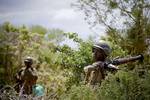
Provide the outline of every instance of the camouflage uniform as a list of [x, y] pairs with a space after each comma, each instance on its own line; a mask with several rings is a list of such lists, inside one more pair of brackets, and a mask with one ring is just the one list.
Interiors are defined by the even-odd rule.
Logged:
[[16, 90], [18, 91], [16, 92], [22, 92], [24, 94], [28, 94], [28, 95], [32, 93], [32, 86], [35, 85], [38, 78], [37, 74], [36, 69], [32, 67], [32, 64], [33, 62], [31, 57], [27, 57], [24, 62], [27, 63], [31, 64], [30, 65], [30, 67], [26, 66], [25, 68], [21, 68], [17, 74], [16, 73], [16, 78], [18, 81], [18, 85]]
[[[88, 84], [93, 85], [97, 84], [101, 84], [101, 82], [104, 78], [105, 80], [105, 73], [106, 75], [105, 70], [107, 67], [106, 65], [105, 67], [105, 61], [107, 56], [110, 54], [111, 50], [108, 44], [104, 42], [99, 42], [101, 43], [97, 43], [93, 45], [93, 49], [96, 49], [96, 52], [102, 53], [100, 54], [104, 56], [101, 56], [101, 59], [96, 59], [96, 61], [91, 65], [87, 65], [89, 66], [84, 67], [85, 77], [85, 83]], [[96, 57], [96, 54], [95, 55]]]
[[97, 83], [101, 83], [102, 79], [106, 78], [105, 77], [104, 63], [100, 61], [98, 62], [96, 62], [91, 65], [89, 65], [84, 68], [84, 72], [86, 73], [85, 80], [85, 82], [91, 85], [95, 85]]

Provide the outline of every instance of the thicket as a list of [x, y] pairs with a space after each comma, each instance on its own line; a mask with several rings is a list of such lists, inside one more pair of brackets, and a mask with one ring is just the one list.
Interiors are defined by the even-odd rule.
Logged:
[[[136, 0], [136, 2], [131, 0], [121, 0], [121, 2], [118, 1], [108, 0], [101, 2], [98, 0], [79, 0], [79, 7], [84, 11], [87, 16], [86, 18], [90, 22], [90, 18], [94, 18], [93, 23], [96, 25], [101, 23], [107, 26], [106, 36], [100, 38], [109, 42], [112, 48], [112, 53], [109, 58], [112, 59], [119, 56], [120, 57], [131, 56], [139, 54], [143, 54], [145, 58], [143, 62], [137, 62], [126, 64], [119, 66], [120, 70], [115, 73], [108, 72], [106, 79], [102, 82], [101, 86], [94, 89], [87, 86], [83, 83], [84, 76], [83, 67], [87, 65], [92, 64], [92, 53], [91, 49], [94, 39], [83, 40], [75, 33], [64, 33], [63, 30], [57, 29], [47, 29], [41, 26], [37, 25], [31, 27], [23, 26], [18, 27], [11, 24], [7, 22], [0, 25], [0, 79], [1, 89], [3, 86], [10, 85], [12, 89], [15, 84], [14, 77], [15, 73], [23, 66], [23, 59], [27, 56], [32, 56], [34, 59], [34, 66], [38, 71], [38, 76], [39, 76], [37, 84], [41, 84], [45, 90], [45, 94], [44, 98], [47, 100], [51, 99], [70, 100], [150, 100], [150, 51], [149, 53], [150, 47], [149, 40], [150, 30], [149, 15], [147, 14], [149, 11], [148, 0]], [[118, 16], [113, 16], [115, 14], [115, 10], [119, 10], [121, 16], [125, 19], [128, 19], [123, 23], [124, 28], [119, 28], [115, 25], [116, 19], [112, 20], [112, 22], [107, 21], [108, 15], [113, 15], [112, 18]], [[69, 41], [74, 41], [76, 44], [78, 48], [74, 49], [67, 45], [62, 43], [65, 39], [69, 39]], [[17, 96], [14, 92], [10, 92], [12, 93], [3, 96], [8, 97], [8, 95]], [[107, 9], [103, 10], [99, 7], [104, 7], [104, 5]]]

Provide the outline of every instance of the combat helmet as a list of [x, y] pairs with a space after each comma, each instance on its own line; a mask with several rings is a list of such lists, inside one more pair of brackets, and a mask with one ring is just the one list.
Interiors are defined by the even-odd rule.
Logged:
[[31, 63], [32, 65], [33, 61], [33, 58], [29, 56], [25, 58], [24, 62], [27, 63]]
[[111, 53], [111, 49], [107, 42], [103, 41], [99, 41], [101, 42], [98, 42], [93, 45], [93, 49], [96, 48], [103, 50], [106, 56], [107, 56]]

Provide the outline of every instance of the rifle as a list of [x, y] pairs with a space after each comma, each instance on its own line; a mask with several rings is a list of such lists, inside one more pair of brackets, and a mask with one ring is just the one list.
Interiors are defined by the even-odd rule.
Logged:
[[128, 57], [124, 58], [122, 58], [116, 59], [112, 61], [107, 62], [106, 65], [108, 68], [117, 69], [119, 69], [114, 65], [119, 65], [124, 64], [129, 62], [133, 62], [137, 60], [140, 60], [142, 62], [144, 60], [144, 56], [141, 54], [139, 55], [126, 58]]

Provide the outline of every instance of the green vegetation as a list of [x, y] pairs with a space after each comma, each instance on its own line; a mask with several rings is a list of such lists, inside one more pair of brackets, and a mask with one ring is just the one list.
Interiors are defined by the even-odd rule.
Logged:
[[[145, 12], [149, 12], [149, 4], [148, 0], [121, 0], [122, 2], [111, 0], [106, 0], [101, 3], [97, 2], [100, 0], [79, 0], [78, 5], [79, 6], [84, 8], [84, 11], [87, 16], [86, 18], [91, 22], [90, 17], [95, 18], [93, 24], [97, 25], [100, 23], [104, 24], [107, 28], [106, 35], [107, 36], [100, 38], [109, 42], [112, 48], [112, 53], [110, 58], [114, 58], [118, 56], [123, 57], [129, 55], [143, 54], [145, 58], [143, 63], [137, 62], [121, 65], [119, 71], [115, 73], [109, 73], [105, 80], [102, 82], [101, 86], [96, 89], [93, 89], [84, 85], [83, 80], [84, 76], [83, 67], [88, 65], [92, 63], [92, 55], [91, 47], [93, 43], [94, 39], [83, 40], [75, 33], [64, 33], [63, 30], [57, 29], [47, 29], [41, 26], [37, 25], [30, 27], [25, 26], [17, 27], [8, 22], [0, 25], [0, 85], [9, 85], [13, 87], [15, 83], [14, 76], [17, 70], [23, 66], [22, 60], [29, 55], [33, 57], [35, 61], [34, 65], [38, 71], [39, 78], [37, 84], [41, 84], [45, 89], [45, 99], [50, 100], [48, 99], [73, 100], [150, 100], [150, 57], [149, 50], [150, 46], [147, 42], [150, 36], [150, 16]], [[121, 30], [113, 23], [114, 19], [111, 24], [105, 15], [113, 15], [117, 9], [119, 10], [120, 16], [127, 20], [123, 23]], [[77, 44], [78, 48], [74, 49], [65, 44], [60, 43], [67, 39], [73, 41]], [[106, 6], [106, 10], [100, 9], [100, 5]], [[94, 15], [89, 17], [89, 14]]]

